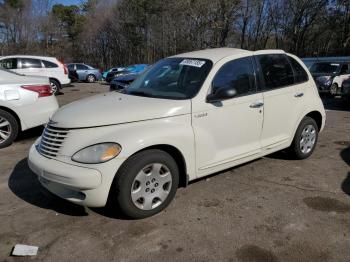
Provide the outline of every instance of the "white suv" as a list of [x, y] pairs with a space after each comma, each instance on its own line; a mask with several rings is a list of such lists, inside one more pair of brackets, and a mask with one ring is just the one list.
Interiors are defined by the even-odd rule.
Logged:
[[62, 108], [52, 117], [43, 134], [30, 149], [29, 166], [37, 174], [42, 185], [58, 196], [81, 205], [97, 207], [106, 205], [107, 199], [116, 204], [123, 213], [132, 218], [143, 218], [159, 212], [170, 203], [179, 185], [187, 185], [188, 181], [212, 174], [286, 148], [298, 159], [304, 159], [311, 155], [316, 145], [319, 132], [323, 129], [325, 122], [325, 111], [312, 77], [301, 61], [296, 57], [279, 50], [269, 50], [253, 52], [238, 49], [222, 48], [186, 53], [161, 60], [151, 67], [122, 92], [113, 92], [99, 95], [75, 102]]
[[57, 59], [53, 57], [35, 56], [15, 55], [13, 56], [5, 56], [0, 58], [0, 67], [10, 70], [20, 74], [29, 75], [44, 76], [49, 78], [52, 89], [55, 94], [58, 94], [62, 86], [68, 85], [71, 81], [68, 76], [68, 70], [64, 64]]

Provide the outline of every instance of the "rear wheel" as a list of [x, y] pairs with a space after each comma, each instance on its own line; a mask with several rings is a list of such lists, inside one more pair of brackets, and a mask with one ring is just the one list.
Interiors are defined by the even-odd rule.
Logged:
[[305, 117], [301, 122], [297, 130], [291, 146], [290, 146], [289, 150], [293, 157], [297, 159], [305, 159], [309, 157], [313, 152], [315, 148], [318, 138], [318, 127], [314, 119], [313, 119], [309, 117]]
[[54, 95], [58, 95], [60, 92], [61, 87], [60, 83], [57, 80], [53, 79], [48, 80], [50, 81], [50, 84], [52, 92]]
[[94, 83], [96, 81], [96, 77], [94, 76], [95, 75], [89, 74], [86, 79], [88, 83]]
[[14, 116], [7, 112], [2, 110], [0, 110], [0, 148], [4, 148], [12, 144], [16, 137], [17, 137], [19, 129], [19, 126]]
[[174, 197], [179, 183], [179, 173], [177, 165], [174, 159], [166, 152], [159, 150], [148, 150], [139, 153], [129, 158], [123, 165], [118, 172], [115, 182], [114, 189], [116, 193], [116, 201], [119, 208], [127, 217], [138, 219], [148, 217], [160, 212], [167, 207]]

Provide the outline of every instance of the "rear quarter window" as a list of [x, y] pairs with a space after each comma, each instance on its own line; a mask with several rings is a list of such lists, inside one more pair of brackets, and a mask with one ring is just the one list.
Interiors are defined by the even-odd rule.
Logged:
[[55, 63], [49, 61], [43, 60], [42, 59], [43, 65], [44, 63], [45, 68], [58, 68], [59, 66]]
[[308, 81], [308, 75], [307, 73], [297, 60], [289, 56], [288, 55], [288, 60], [289, 60], [294, 70], [295, 80], [295, 84], [302, 83]]

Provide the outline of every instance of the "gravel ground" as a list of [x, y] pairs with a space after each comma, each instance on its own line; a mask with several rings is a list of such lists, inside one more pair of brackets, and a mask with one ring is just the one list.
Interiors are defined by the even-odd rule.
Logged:
[[[122, 219], [116, 214], [103, 209], [86, 209], [57, 198], [41, 187], [36, 178], [27, 166], [27, 153], [32, 143], [42, 133], [42, 127], [24, 132], [12, 146], [0, 151], [0, 261], [179, 261], [350, 261], [350, 105], [338, 99], [326, 99], [325, 104], [327, 109], [327, 122], [325, 130], [320, 136], [318, 145], [311, 158], [301, 161], [290, 160], [282, 153], [274, 154], [192, 183], [186, 188], [179, 189], [175, 199], [165, 211], [148, 219], [131, 221]], [[108, 91], [108, 86], [99, 84], [79, 84], [64, 89], [64, 94], [57, 97], [61, 105], [98, 93]], [[31, 258], [20, 258], [10, 256], [12, 248], [17, 243], [39, 246], [38, 256]]]

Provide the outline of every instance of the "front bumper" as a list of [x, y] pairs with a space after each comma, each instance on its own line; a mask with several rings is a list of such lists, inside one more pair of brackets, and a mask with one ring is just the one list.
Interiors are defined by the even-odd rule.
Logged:
[[31, 148], [29, 153], [28, 162], [30, 169], [37, 175], [40, 182], [44, 187], [54, 194], [62, 198], [77, 204], [92, 207], [101, 207], [106, 205], [109, 192], [115, 173], [113, 172], [109, 177], [108, 175], [103, 177], [103, 172], [100, 170], [62, 162], [58, 160], [46, 158], [39, 153], [36, 148], [35, 143]]

